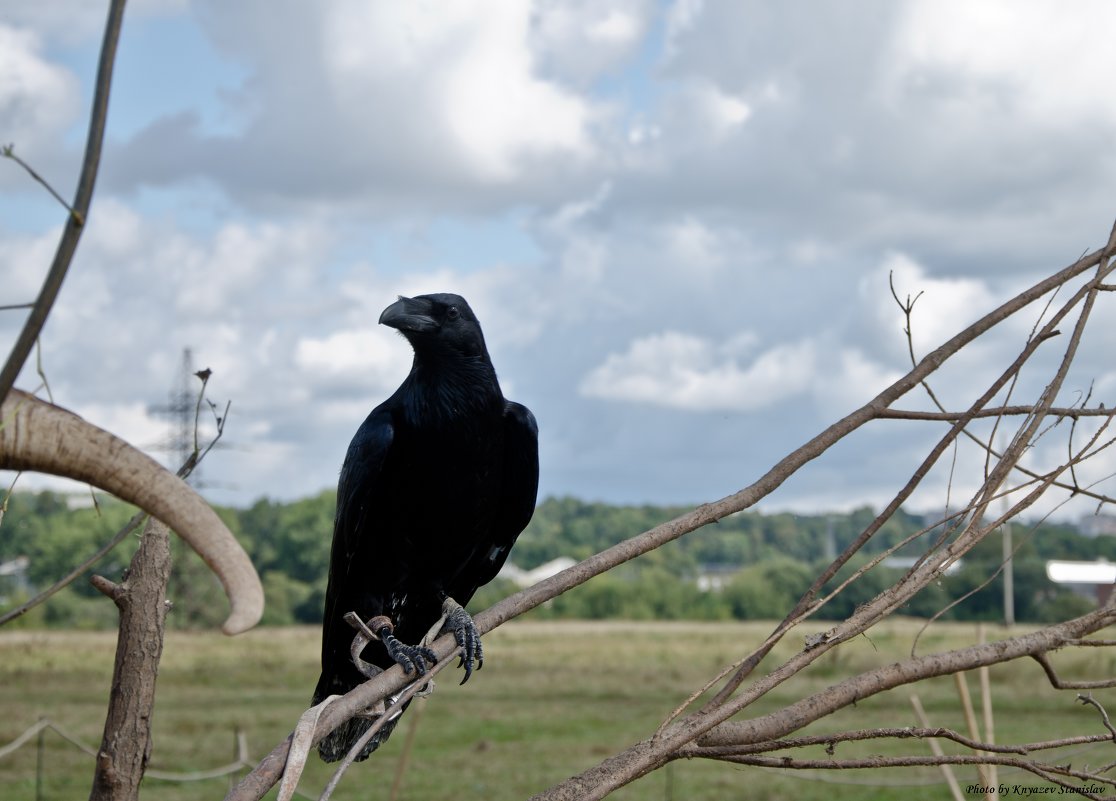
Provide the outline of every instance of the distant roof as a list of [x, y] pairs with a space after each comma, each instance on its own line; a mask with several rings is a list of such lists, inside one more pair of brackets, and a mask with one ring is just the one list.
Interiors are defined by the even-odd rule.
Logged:
[[1056, 583], [1083, 584], [1113, 584], [1116, 580], [1116, 563], [1111, 563], [1103, 560], [1091, 562], [1049, 560], [1046, 564], [1046, 572], [1049, 579]]
[[577, 560], [562, 556], [549, 561], [531, 570], [523, 570], [510, 562], [505, 563], [498, 574], [500, 578], [509, 579], [521, 587], [531, 586], [564, 570], [576, 564]]
[[[883, 567], [895, 569], [908, 570], [913, 567], [918, 561], [920, 557], [896, 556], [889, 556], [884, 559], [882, 563]], [[958, 559], [948, 565], [943, 572], [946, 575], [951, 575], [960, 570], [963, 565], [963, 559]]]
[[26, 571], [29, 566], [31, 560], [26, 556], [19, 556], [8, 562], [0, 563], [0, 576], [14, 575]]

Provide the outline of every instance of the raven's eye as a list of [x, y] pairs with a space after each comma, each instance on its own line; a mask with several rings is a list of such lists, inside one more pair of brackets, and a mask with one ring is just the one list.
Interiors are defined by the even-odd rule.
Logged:
[[450, 306], [447, 311], [447, 319], [454, 320], [458, 318], [460, 314], [459, 309], [455, 306]]

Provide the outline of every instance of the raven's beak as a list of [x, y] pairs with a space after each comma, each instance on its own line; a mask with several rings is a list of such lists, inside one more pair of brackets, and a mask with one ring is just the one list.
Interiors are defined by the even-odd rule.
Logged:
[[423, 332], [432, 330], [437, 327], [437, 322], [429, 313], [433, 307], [429, 300], [421, 298], [409, 298], [400, 296], [398, 300], [386, 308], [380, 316], [379, 323], [395, 328], [402, 332]]

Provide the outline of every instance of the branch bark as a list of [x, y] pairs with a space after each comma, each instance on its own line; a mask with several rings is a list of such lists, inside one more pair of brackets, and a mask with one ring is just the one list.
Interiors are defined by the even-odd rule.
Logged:
[[135, 801], [151, 753], [151, 724], [159, 662], [162, 654], [167, 610], [166, 589], [170, 571], [169, 530], [161, 523], [153, 519], [148, 522], [126, 578], [119, 585], [95, 575], [91, 580], [95, 587], [114, 601], [120, 611], [120, 624], [110, 699], [101, 746], [98, 752], [90, 801]]

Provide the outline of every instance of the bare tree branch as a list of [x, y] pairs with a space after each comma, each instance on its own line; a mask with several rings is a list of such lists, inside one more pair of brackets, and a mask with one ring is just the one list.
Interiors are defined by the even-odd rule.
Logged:
[[680, 755], [684, 757], [701, 757], [716, 758], [729, 755], [761, 754], [772, 751], [819, 746], [825, 746], [827, 753], [832, 754], [840, 743], [882, 739], [947, 739], [972, 750], [996, 753], [1025, 755], [1040, 751], [1111, 741], [1113, 736], [1102, 734], [1084, 735], [1020, 744], [999, 744], [975, 740], [951, 729], [940, 727], [890, 727], [864, 730], [854, 730], [829, 734], [780, 739], [747, 745], [711, 746], [690, 745], [681, 750]]
[[[1036, 763], [1029, 760], [996, 755], [943, 755], [939, 756], [914, 756], [892, 757], [879, 756], [845, 760], [813, 760], [768, 756], [732, 756], [719, 758], [737, 764], [763, 767], [789, 769], [838, 770], [953, 765], [999, 765], [1024, 770], [1084, 798], [1103, 800], [1106, 787], [1102, 785], [1112, 786], [1112, 781], [1096, 774], [1076, 771], [1064, 766]], [[1061, 776], [1072, 777], [1084, 782], [1090, 782], [1097, 786], [1097, 791], [1089, 791], [1065, 780]]]
[[1045, 653], [1036, 653], [1031, 656], [1043, 669], [1052, 687], [1059, 690], [1074, 689], [1100, 689], [1116, 686], [1116, 678], [1096, 681], [1065, 681], [1060, 678]]
[[[962, 419], [966, 413], [945, 411], [933, 412], [912, 410], [884, 409], [877, 415], [882, 419], [905, 420], [936, 421], [950, 422]], [[1103, 417], [1112, 415], [1112, 410], [1103, 408], [1053, 407], [1047, 412], [1050, 417], [1076, 419], [1091, 417]], [[990, 407], [972, 413], [971, 419], [980, 419], [993, 417], [1014, 416], [1030, 414], [1034, 407], [1021, 405]]]
[[117, 586], [95, 575], [97, 588], [111, 597], [120, 611], [120, 624], [109, 707], [105, 722], [102, 743], [98, 751], [92, 789], [89, 796], [91, 801], [136, 801], [150, 754], [151, 717], [154, 703], [155, 684], [164, 641], [165, 618], [167, 613], [166, 588], [170, 571], [169, 531], [163, 523], [152, 519], [146, 527], [126, 579]]

